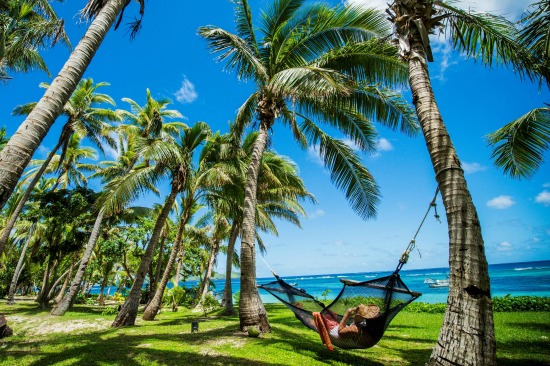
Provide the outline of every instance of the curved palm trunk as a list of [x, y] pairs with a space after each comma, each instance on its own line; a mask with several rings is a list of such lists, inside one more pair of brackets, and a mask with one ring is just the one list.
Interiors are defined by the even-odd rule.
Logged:
[[66, 286], [74, 265], [74, 261], [73, 261], [68, 269], [60, 275], [50, 288], [48, 295], [48, 299], [52, 298], [55, 292], [55, 288], [58, 286], [60, 281], [64, 279], [65, 279], [64, 284], [63, 283], [61, 290], [60, 288], [60, 293], [66, 289]]
[[208, 294], [209, 288], [210, 280], [212, 276], [213, 267], [219, 250], [220, 245], [220, 241], [216, 240], [214, 243], [205, 273], [205, 276], [203, 280], [203, 284], [201, 293], [199, 299], [199, 301], [196, 306], [197, 308], [203, 304], [207, 294]]
[[21, 252], [14, 274], [11, 281], [9, 290], [8, 294], [7, 305], [14, 305], [15, 303], [14, 298], [16, 290], [19, 277], [23, 269], [23, 265], [26, 252], [29, 244], [30, 238], [33, 234], [29, 234], [29, 238], [26, 240]]
[[61, 112], [63, 107], [70, 97], [110, 28], [114, 24], [117, 14], [123, 9], [127, 2], [126, 0], [108, 0], [95, 18], [61, 70], [43, 96], [0, 153], [0, 209], [4, 206], [16, 185], [24, 169], [54, 122]]
[[227, 255], [226, 260], [226, 276], [222, 304], [225, 308], [224, 315], [234, 315], [235, 312], [233, 302], [232, 284], [231, 281], [233, 260], [233, 256], [235, 244], [238, 237], [239, 231], [239, 224], [236, 222], [234, 222], [232, 228], [230, 236], [228, 243]]
[[44, 275], [42, 287], [41, 291], [36, 301], [38, 302], [41, 309], [45, 309], [49, 308], [50, 304], [50, 289], [52, 288], [52, 284], [51, 279], [55, 278], [57, 274], [58, 267], [59, 261], [55, 260], [52, 265], [49, 259]]
[[23, 195], [18, 203], [4, 229], [0, 238], [0, 255], [2, 252], [4, 247], [8, 240], [12, 230], [13, 229], [18, 218], [24, 207], [34, 188], [39, 181], [57, 151], [61, 145], [62, 139], [60, 138], [57, 144], [48, 155], [46, 159], [27, 187]]
[[76, 257], [74, 257], [70, 267], [69, 270], [67, 277], [65, 277], [65, 280], [58, 294], [54, 300], [56, 304], [60, 302], [62, 300], [73, 274], [74, 268], [80, 261], [76, 261]]
[[438, 342], [432, 352], [428, 365], [494, 365], [496, 361], [494, 328], [489, 278], [480, 223], [461, 168], [460, 163], [437, 106], [429, 77], [425, 54], [419, 35], [411, 43], [411, 55], [409, 61], [409, 79], [415, 105], [444, 204], [449, 228], [449, 245], [450, 285], [446, 311]]
[[108, 275], [103, 278], [103, 279], [100, 286], [100, 292], [97, 301], [99, 306], [104, 306], [105, 304], [104, 290], [107, 285], [108, 279]]
[[77, 295], [85, 274], [86, 269], [90, 260], [95, 246], [99, 238], [101, 226], [104, 215], [104, 211], [101, 209], [97, 216], [89, 239], [79, 266], [74, 279], [71, 283], [70, 289], [68, 293], [64, 295], [62, 300], [51, 310], [51, 315], [57, 315], [61, 316], [64, 315], [74, 301]]
[[129, 325], [134, 325], [139, 305], [142, 287], [145, 277], [151, 264], [155, 246], [158, 242], [166, 220], [178, 194], [178, 190], [173, 183], [170, 195], [168, 196], [162, 209], [158, 216], [153, 230], [152, 235], [142, 259], [129, 295], [120, 310], [111, 327], [117, 327]]
[[167, 285], [177, 256], [180, 250], [184, 228], [187, 223], [189, 216], [186, 210], [180, 221], [176, 235], [175, 241], [173, 246], [161, 280], [156, 289], [154, 297], [145, 309], [142, 319], [148, 321], [153, 320], [160, 309], [164, 292]]
[[154, 293], [158, 287], [158, 284], [160, 280], [160, 275], [162, 268], [162, 260], [165, 244], [165, 243], [167, 236], [166, 229], [165, 231], [164, 229], [163, 234], [161, 237], [161, 241], [159, 249], [159, 255], [157, 265], [155, 270], [154, 281], [152, 281], [150, 289], [151, 293]]
[[241, 330], [246, 331], [247, 327], [252, 326], [258, 326], [261, 332], [270, 332], [270, 327], [266, 311], [258, 292], [256, 278], [255, 243], [255, 229], [256, 197], [258, 176], [263, 153], [265, 149], [267, 140], [267, 132], [272, 123], [267, 123], [262, 117], [259, 132], [254, 147], [251, 160], [247, 172], [244, 207], [243, 214], [243, 222], [241, 244], [241, 267], [239, 317]]

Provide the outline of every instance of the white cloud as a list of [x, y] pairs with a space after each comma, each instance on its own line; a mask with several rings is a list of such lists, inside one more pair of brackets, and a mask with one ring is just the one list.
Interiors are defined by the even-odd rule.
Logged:
[[317, 209], [317, 210], [310, 214], [309, 217], [311, 219], [315, 219], [321, 217], [325, 215], [325, 211], [321, 209]]
[[319, 145], [314, 145], [316, 146], [312, 146], [308, 147], [307, 153], [308, 159], [318, 165], [323, 166], [324, 166], [324, 163], [319, 154]]
[[518, 20], [531, 3], [533, 3], [533, 0], [486, 0], [482, 1], [476, 0], [462, 0], [457, 5], [464, 9], [470, 9], [479, 12], [487, 12], [504, 16], [513, 20]]
[[[514, 20], [518, 20], [523, 11], [527, 9], [528, 5], [534, 1], [532, 0], [486, 0], [482, 1], [476, 0], [463, 0], [455, 4], [457, 7], [465, 9], [471, 9], [480, 12], [488, 12], [509, 17]], [[385, 0], [346, 0], [345, 3], [365, 6], [371, 8], [377, 8], [383, 10], [387, 9], [389, 1]]]
[[494, 198], [487, 202], [487, 206], [492, 208], [499, 209], [506, 209], [514, 205], [515, 203], [511, 196], [504, 195]]
[[512, 245], [509, 242], [505, 241], [504, 241], [497, 246], [497, 250], [500, 251], [509, 251], [513, 249]]
[[438, 79], [442, 81], [446, 81], [445, 74], [446, 70], [450, 67], [459, 63], [455, 60], [451, 60], [453, 49], [451, 45], [444, 37], [432, 35], [430, 38], [430, 42], [432, 49], [433, 53], [438, 55], [435, 57], [438, 60], [439, 72], [432, 77]]
[[348, 139], [344, 139], [341, 141], [353, 150], [357, 152], [358, 151], [360, 151], [360, 149], [352, 140]]
[[472, 174], [477, 172], [484, 171], [488, 168], [487, 167], [475, 162], [472, 163], [462, 162], [462, 169], [463, 167], [465, 173], [468, 174]]
[[341, 240], [335, 240], [333, 244], [338, 247], [342, 247], [344, 244], [345, 243]]
[[43, 155], [45, 158], [51, 151], [51, 149], [43, 145], [39, 145], [37, 151], [39, 155]]
[[541, 204], [545, 206], [550, 206], [550, 191], [544, 190], [536, 196], [535, 201], [536, 202]]
[[[506, 17], [511, 20], [515, 21], [520, 19], [522, 14], [533, 1], [531, 0], [486, 0], [482, 1], [476, 0], [462, 0], [452, 5], [466, 10], [470, 9], [479, 12], [488, 12], [497, 15], [501, 15]], [[453, 48], [444, 37], [430, 36], [430, 43], [439, 67], [439, 72], [434, 73], [433, 78], [445, 81], [445, 73], [448, 68], [459, 62], [451, 59]], [[389, 0], [345, 0], [345, 5], [359, 5], [371, 8], [375, 8], [385, 11], [388, 7]]]
[[378, 140], [377, 149], [380, 151], [389, 151], [393, 150], [393, 146], [390, 141], [385, 138], [381, 138]]
[[112, 148], [111, 146], [107, 145], [103, 145], [102, 147], [104, 151], [105, 156], [112, 159], [113, 160], [117, 160], [120, 155], [118, 148]]
[[195, 87], [193, 83], [191, 83], [184, 75], [181, 88], [174, 94], [176, 98], [177, 101], [181, 103], [190, 103], [197, 99], [198, 95], [196, 91], [195, 92]]

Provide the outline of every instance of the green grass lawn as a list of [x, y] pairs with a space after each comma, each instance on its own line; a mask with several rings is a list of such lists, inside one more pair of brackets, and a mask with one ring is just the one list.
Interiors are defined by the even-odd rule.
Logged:
[[[423, 365], [427, 360], [436, 341], [443, 318], [443, 314], [411, 313], [402, 311], [393, 321], [382, 340], [375, 347], [365, 350], [336, 350], [332, 353], [325, 349], [316, 333], [306, 328], [283, 305], [267, 305], [272, 332], [259, 338], [251, 338], [238, 330], [238, 317], [221, 317], [215, 312], [206, 315], [181, 309], [177, 312], [164, 311], [152, 322], [137, 321], [137, 326], [111, 330], [110, 326], [115, 314], [106, 314], [102, 308], [82, 305], [78, 305], [64, 317], [51, 317], [47, 311], [36, 310], [36, 303], [22, 302], [14, 306], [8, 306], [2, 301], [0, 312], [6, 314], [9, 324], [14, 329], [14, 336], [0, 340], [0, 365], [120, 365], [124, 366], [145, 365], [366, 365]], [[550, 365], [550, 312], [516, 312], [512, 313], [495, 313], [498, 361], [499, 365]], [[200, 322], [199, 333], [191, 333], [191, 323], [194, 319]]]

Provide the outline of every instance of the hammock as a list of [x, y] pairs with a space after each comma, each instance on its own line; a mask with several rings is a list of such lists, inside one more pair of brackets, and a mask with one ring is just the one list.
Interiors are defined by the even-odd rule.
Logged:
[[[422, 294], [409, 290], [400, 277], [399, 272], [408, 259], [410, 252], [414, 249], [415, 239], [431, 208], [436, 207], [435, 202], [437, 191], [415, 235], [401, 256], [397, 268], [391, 275], [367, 281], [356, 281], [341, 279], [343, 287], [335, 299], [328, 306], [303, 290], [289, 284], [272, 271], [276, 281], [257, 286], [267, 291], [290, 309], [305, 326], [319, 333], [324, 344], [326, 336], [331, 340], [326, 346], [332, 350], [331, 343], [340, 348], [346, 349], [367, 348], [374, 346], [382, 337], [386, 329], [396, 314]], [[358, 337], [346, 338], [333, 334], [317, 328], [313, 313], [319, 313], [323, 316], [333, 316], [339, 324], [348, 308], [355, 308], [361, 304], [377, 305], [380, 310], [379, 314], [376, 318], [363, 321], [362, 327], [367, 334], [362, 336], [369, 338], [368, 343], [362, 339], [360, 343]], [[346, 321], [348, 326], [353, 323], [353, 317]], [[435, 210], [435, 218], [440, 218]]]

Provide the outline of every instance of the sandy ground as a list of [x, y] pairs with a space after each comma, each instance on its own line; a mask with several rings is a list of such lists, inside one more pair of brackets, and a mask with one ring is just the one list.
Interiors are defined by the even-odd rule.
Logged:
[[91, 329], [98, 330], [108, 329], [112, 323], [112, 319], [106, 318], [98, 318], [93, 320], [71, 319], [60, 322], [59, 317], [55, 317], [48, 315], [28, 317], [19, 315], [10, 315], [8, 319], [9, 325], [14, 329], [14, 333], [33, 335], [41, 335], [55, 333], [81, 333], [78, 331], [86, 331]]

